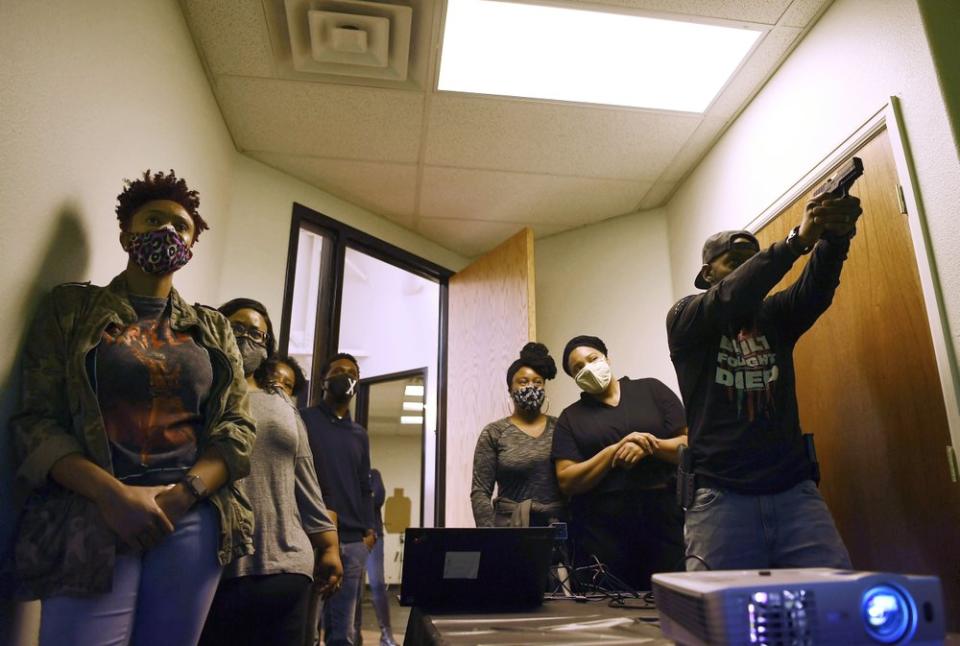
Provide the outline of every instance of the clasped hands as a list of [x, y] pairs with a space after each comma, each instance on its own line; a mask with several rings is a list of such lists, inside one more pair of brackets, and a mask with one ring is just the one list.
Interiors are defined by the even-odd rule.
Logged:
[[176, 524], [195, 502], [192, 495], [183, 485], [139, 486], [132, 486], [117, 482], [115, 487], [106, 492], [96, 501], [106, 523], [122, 542], [131, 548], [146, 551], [157, 545], [163, 538], [173, 532]]
[[638, 432], [632, 432], [620, 440], [616, 446], [611, 466], [615, 468], [631, 469], [642, 459], [653, 454], [659, 447], [659, 440], [653, 434]]

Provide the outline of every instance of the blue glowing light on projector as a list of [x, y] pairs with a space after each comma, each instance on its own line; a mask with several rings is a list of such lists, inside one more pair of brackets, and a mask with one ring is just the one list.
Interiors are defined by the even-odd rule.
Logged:
[[869, 589], [863, 596], [862, 609], [862, 616], [867, 633], [872, 639], [885, 644], [898, 642], [906, 636], [913, 626], [913, 606], [903, 592], [896, 588], [886, 585], [880, 585]]

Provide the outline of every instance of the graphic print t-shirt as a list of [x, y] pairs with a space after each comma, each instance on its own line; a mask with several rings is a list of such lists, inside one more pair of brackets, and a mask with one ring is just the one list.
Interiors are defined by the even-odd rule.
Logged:
[[139, 320], [125, 328], [110, 325], [103, 333], [96, 354], [95, 381], [102, 415], [110, 443], [115, 477], [128, 484], [151, 485], [174, 483], [195, 463], [197, 456], [197, 438], [203, 427], [203, 407], [212, 386], [213, 375], [211, 361], [207, 350], [198, 345], [187, 332], [174, 332], [170, 325], [168, 299], [130, 296], [130, 301], [138, 315]]
[[690, 444], [697, 474], [720, 486], [747, 493], [776, 493], [811, 477], [811, 465], [806, 456], [799, 419], [792, 352], [797, 340], [831, 304], [850, 241], [819, 242], [800, 278], [786, 290], [767, 296], [797, 259], [782, 241], [759, 253], [706, 292], [684, 298], [673, 307], [666, 320], [672, 361], [675, 365], [689, 423]]

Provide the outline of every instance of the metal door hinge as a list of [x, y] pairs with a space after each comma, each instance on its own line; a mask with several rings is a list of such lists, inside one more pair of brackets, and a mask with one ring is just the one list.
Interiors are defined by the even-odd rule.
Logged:
[[902, 185], [897, 184], [897, 196], [899, 208], [902, 215], [907, 215], [907, 209], [905, 201]]
[[958, 468], [957, 456], [952, 445], [947, 445], [946, 448], [948, 463], [952, 482], [957, 483], [960, 478], [960, 468]]

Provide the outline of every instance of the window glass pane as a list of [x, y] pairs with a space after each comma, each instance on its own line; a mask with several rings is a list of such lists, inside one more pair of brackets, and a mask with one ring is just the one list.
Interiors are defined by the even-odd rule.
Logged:
[[288, 353], [300, 362], [308, 379], [312, 373], [318, 297], [322, 268], [322, 253], [325, 242], [322, 236], [302, 228], [299, 232], [297, 259], [295, 274], [289, 340]]

